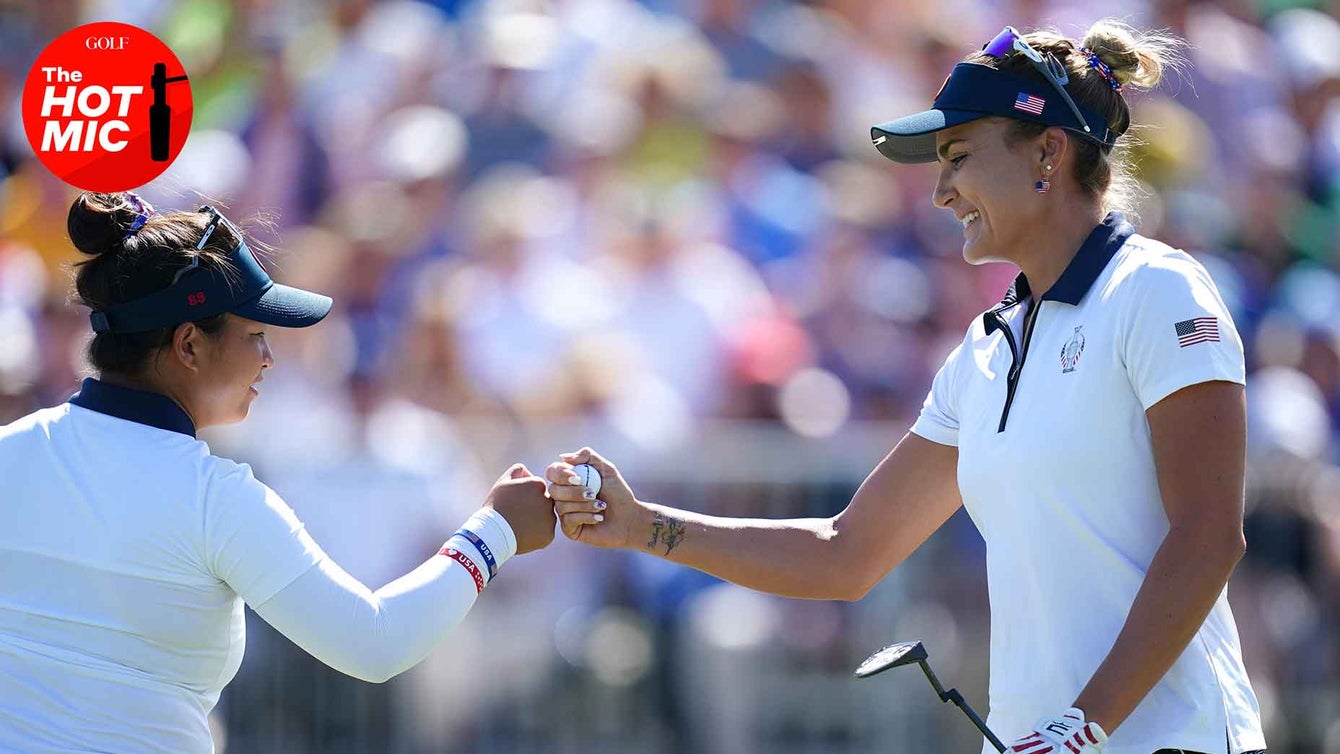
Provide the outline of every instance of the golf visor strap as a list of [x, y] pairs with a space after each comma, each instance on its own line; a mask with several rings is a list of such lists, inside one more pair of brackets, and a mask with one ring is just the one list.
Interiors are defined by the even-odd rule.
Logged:
[[202, 250], [220, 224], [228, 228], [236, 242], [226, 255], [227, 265], [201, 265], [199, 254], [194, 255], [189, 265], [177, 271], [169, 285], [159, 291], [91, 313], [90, 320], [94, 332], [131, 333], [151, 331], [212, 317], [227, 312], [272, 325], [286, 327], [306, 327], [319, 321], [330, 311], [332, 301], [329, 297], [274, 283], [236, 228], [213, 207], [205, 206], [199, 210], [210, 214], [211, 218], [195, 250]]
[[200, 267], [168, 287], [147, 296], [91, 314], [90, 319], [95, 332], [135, 333], [156, 330], [185, 322], [205, 319], [231, 310], [239, 305], [260, 297], [273, 284], [243, 241], [228, 257], [235, 269], [235, 280], [229, 271], [208, 267]]
[[[886, 158], [901, 163], [923, 163], [936, 161], [935, 132], [985, 117], [999, 116], [1065, 128], [1086, 138], [1093, 138], [1105, 148], [1110, 148], [1115, 139], [1105, 118], [1081, 104], [1075, 105], [1085, 122], [1078, 122], [1072, 109], [1047, 82], [1021, 77], [980, 63], [958, 63], [934, 100], [932, 109], [871, 127], [872, 142]], [[1084, 132], [1085, 123], [1090, 123], [1091, 133]]]

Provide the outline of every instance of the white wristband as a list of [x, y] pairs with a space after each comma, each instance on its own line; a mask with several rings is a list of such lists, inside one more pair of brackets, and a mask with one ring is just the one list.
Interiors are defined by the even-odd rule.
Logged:
[[480, 537], [492, 551], [498, 568], [502, 567], [504, 563], [516, 554], [517, 545], [514, 533], [504, 516], [491, 508], [480, 508], [461, 526]]

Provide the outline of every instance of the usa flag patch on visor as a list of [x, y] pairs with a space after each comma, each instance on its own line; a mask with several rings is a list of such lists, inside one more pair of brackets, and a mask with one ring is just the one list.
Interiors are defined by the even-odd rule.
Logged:
[[1045, 99], [1025, 92], [1020, 92], [1015, 101], [1013, 107], [1018, 110], [1035, 115], [1041, 115], [1045, 106]]

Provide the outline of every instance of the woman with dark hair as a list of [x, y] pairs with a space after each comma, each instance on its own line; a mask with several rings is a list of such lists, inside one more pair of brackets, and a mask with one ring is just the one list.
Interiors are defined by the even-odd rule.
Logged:
[[76, 288], [96, 333], [87, 352], [98, 377], [87, 380], [68, 403], [36, 412], [0, 429], [0, 703], [0, 751], [209, 753], [213, 748], [206, 716], [241, 663], [245, 639], [242, 603], [317, 658], [343, 673], [381, 683], [419, 662], [457, 625], [509, 556], [545, 547], [553, 537], [553, 511], [542, 480], [515, 464], [494, 486], [481, 508], [424, 564], [374, 593], [325, 555], [284, 501], [241, 464], [211, 454], [196, 430], [243, 420], [273, 357], [265, 338], [268, 327], [311, 327], [329, 313], [331, 298], [273, 283], [238, 230], [214, 208], [158, 214], [135, 194], [82, 194], [71, 207], [67, 226], [74, 246], [92, 258], [77, 266]]
[[[593, 545], [644, 550], [764, 592], [817, 599], [859, 599], [964, 505], [986, 540], [991, 609], [990, 726], [1025, 754], [1138, 754], [1190, 752], [1241, 754], [1265, 747], [1257, 702], [1245, 670], [1225, 584], [1244, 551], [1245, 370], [1241, 340], [1208, 272], [1191, 256], [1138, 234], [1123, 213], [1130, 188], [1120, 144], [1132, 121], [1125, 96], [1132, 88], [1154, 86], [1173, 57], [1176, 40], [1102, 20], [1078, 44], [1051, 32], [1021, 35], [1011, 27], [955, 67], [929, 110], [873, 128], [874, 145], [895, 163], [938, 163], [934, 204], [955, 214], [963, 227], [967, 262], [1009, 261], [1022, 270], [1002, 301], [974, 320], [934, 380], [920, 416], [910, 431], [870, 475], [845, 510], [832, 518], [771, 521], [711, 517], [639, 501], [611, 464], [588, 448], [565, 456], [547, 471], [565, 535]], [[604, 476], [600, 499], [586, 499], [582, 487], [564, 483], [572, 465], [590, 462]]]

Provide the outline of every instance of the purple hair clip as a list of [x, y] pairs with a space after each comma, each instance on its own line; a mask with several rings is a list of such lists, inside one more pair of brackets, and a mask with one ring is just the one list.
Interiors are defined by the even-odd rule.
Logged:
[[136, 194], [132, 192], [125, 192], [125, 197], [131, 204], [136, 212], [136, 217], [124, 237], [128, 238], [138, 232], [154, 214], [154, 209], [152, 205], [142, 199]]
[[1088, 64], [1097, 71], [1107, 82], [1113, 90], [1120, 93], [1123, 89], [1122, 85], [1113, 72], [1110, 66], [1103, 62], [1098, 54], [1087, 48], [1080, 48], [1079, 52], [1087, 57]]

